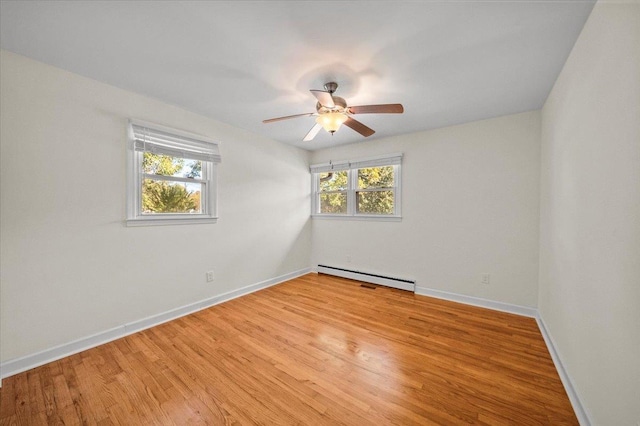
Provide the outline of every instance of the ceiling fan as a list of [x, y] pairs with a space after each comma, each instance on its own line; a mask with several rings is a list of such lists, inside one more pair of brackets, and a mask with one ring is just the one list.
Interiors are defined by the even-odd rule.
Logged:
[[311, 141], [323, 127], [328, 132], [333, 135], [340, 127], [343, 124], [366, 137], [373, 135], [376, 132], [362, 123], [352, 118], [352, 115], [360, 114], [381, 113], [403, 113], [404, 111], [402, 104], [390, 104], [355, 106], [348, 106], [346, 102], [343, 98], [333, 95], [338, 88], [338, 84], [334, 82], [329, 82], [324, 85], [324, 90], [310, 90], [317, 100], [316, 108], [316, 112], [293, 115], [263, 120], [264, 124], [288, 119], [300, 117], [316, 116], [316, 123], [307, 134], [302, 141]]

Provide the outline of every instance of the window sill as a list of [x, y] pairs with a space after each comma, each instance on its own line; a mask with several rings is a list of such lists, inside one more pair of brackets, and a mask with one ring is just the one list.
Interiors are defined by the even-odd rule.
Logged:
[[312, 219], [333, 220], [344, 220], [367, 221], [373, 221], [396, 222], [402, 222], [402, 216], [392, 216], [370, 215], [353, 215], [319, 214], [316, 215], [311, 215]]
[[150, 226], [177, 225], [204, 224], [217, 223], [217, 217], [196, 217], [192, 216], [172, 217], [162, 217], [145, 217], [133, 219], [127, 219], [125, 223], [127, 227]]

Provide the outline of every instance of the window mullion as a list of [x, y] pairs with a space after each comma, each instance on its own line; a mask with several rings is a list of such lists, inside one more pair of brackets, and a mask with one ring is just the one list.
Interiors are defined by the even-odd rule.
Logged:
[[358, 172], [357, 174], [357, 169], [349, 169], [348, 172], [349, 176], [348, 185], [347, 204], [348, 210], [347, 208], [347, 213], [352, 216], [356, 214], [357, 208], [356, 210], [356, 205], [357, 199], [356, 201], [357, 182], [358, 184], [357, 178]]

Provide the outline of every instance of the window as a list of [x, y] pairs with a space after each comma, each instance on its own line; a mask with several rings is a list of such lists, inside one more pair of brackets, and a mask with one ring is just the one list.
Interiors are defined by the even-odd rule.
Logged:
[[128, 174], [128, 226], [180, 224], [187, 223], [216, 223], [216, 165], [221, 161], [218, 148], [218, 144], [204, 137], [144, 122], [131, 120], [129, 125]]
[[401, 217], [400, 208], [400, 186], [401, 176], [400, 172], [402, 153], [389, 156], [311, 165], [312, 181], [312, 215], [316, 217], [351, 218], [397, 219]]

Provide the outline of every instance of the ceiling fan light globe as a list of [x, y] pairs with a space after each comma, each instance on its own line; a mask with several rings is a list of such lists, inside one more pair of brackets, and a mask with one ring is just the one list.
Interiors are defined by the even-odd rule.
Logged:
[[334, 113], [330, 112], [319, 115], [316, 119], [316, 122], [322, 126], [325, 130], [331, 134], [335, 133], [340, 127], [348, 118], [345, 114], [341, 113]]

